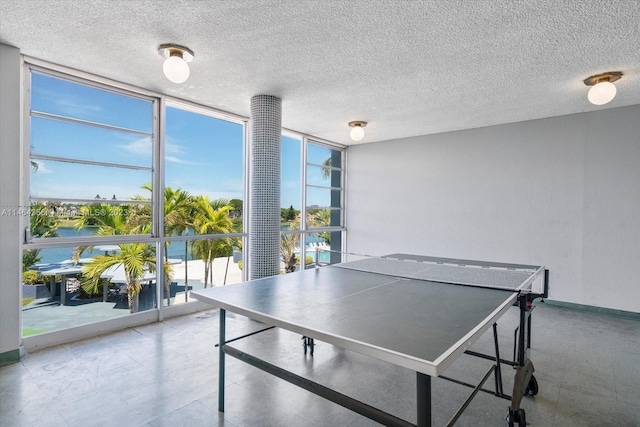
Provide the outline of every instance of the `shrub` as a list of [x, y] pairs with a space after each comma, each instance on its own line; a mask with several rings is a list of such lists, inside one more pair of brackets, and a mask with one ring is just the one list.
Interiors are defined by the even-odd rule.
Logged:
[[48, 282], [47, 278], [38, 272], [33, 270], [27, 270], [22, 273], [22, 282], [27, 285], [45, 284]]

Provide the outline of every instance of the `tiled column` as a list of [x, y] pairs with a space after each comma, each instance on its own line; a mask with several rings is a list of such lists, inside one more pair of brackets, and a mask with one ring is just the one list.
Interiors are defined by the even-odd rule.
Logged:
[[268, 95], [258, 95], [251, 98], [251, 115], [250, 119], [251, 127], [251, 200], [249, 240], [250, 246], [250, 263], [249, 273], [251, 279], [255, 279], [279, 274], [280, 266], [280, 176], [281, 154], [281, 120], [282, 102], [279, 98]]

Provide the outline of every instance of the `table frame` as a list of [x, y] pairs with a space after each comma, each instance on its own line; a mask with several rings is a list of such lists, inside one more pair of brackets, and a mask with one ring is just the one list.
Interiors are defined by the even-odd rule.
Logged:
[[[439, 375], [440, 378], [473, 388], [472, 393], [453, 416], [447, 426], [453, 425], [479, 391], [488, 392], [511, 401], [507, 414], [508, 426], [514, 426], [516, 422], [521, 426], [526, 426], [525, 412], [520, 406], [521, 400], [528, 391], [528, 387], [533, 375], [534, 368], [528, 356], [531, 345], [531, 315], [534, 299], [548, 297], [549, 270], [544, 269], [544, 289], [543, 293], [518, 292], [515, 303], [519, 308], [519, 322], [514, 350], [517, 360], [511, 361], [500, 358], [498, 347], [496, 326], [493, 322], [495, 355], [487, 355], [466, 350], [465, 353], [491, 360], [495, 362], [479, 383], [474, 385]], [[227, 341], [226, 336], [226, 308], [220, 308], [218, 353], [219, 353], [218, 401], [219, 411], [224, 413], [225, 401], [225, 355], [227, 354], [253, 366], [373, 420], [388, 426], [408, 427], [414, 424], [332, 389], [267, 362], [229, 345], [229, 343], [272, 328], [273, 326]], [[431, 375], [416, 371], [416, 399], [417, 427], [431, 426], [432, 414]], [[511, 365], [516, 369], [512, 396], [503, 393], [500, 364], [505, 363]], [[495, 392], [481, 388], [493, 372], [495, 380]]]

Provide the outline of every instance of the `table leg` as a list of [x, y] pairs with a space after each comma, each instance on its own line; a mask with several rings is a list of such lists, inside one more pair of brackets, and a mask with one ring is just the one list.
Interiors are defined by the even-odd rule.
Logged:
[[62, 275], [64, 276], [61, 276], [60, 291], [60, 298], [61, 304], [62, 306], [66, 305], [66, 296], [67, 280], [67, 276]]
[[224, 347], [226, 339], [226, 310], [220, 308], [219, 345], [219, 411], [224, 413], [224, 401], [225, 379], [225, 358]]
[[424, 427], [431, 426], [431, 376], [418, 372], [417, 375], [417, 427]]
[[55, 275], [51, 275], [53, 276], [50, 276], [50, 299], [48, 300], [52, 301], [55, 299], [56, 287]]

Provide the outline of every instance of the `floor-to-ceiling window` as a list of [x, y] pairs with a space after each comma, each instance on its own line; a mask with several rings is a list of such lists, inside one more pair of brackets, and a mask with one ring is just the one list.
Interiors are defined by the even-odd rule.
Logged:
[[313, 260], [323, 264], [340, 262], [342, 258], [344, 225], [344, 173], [344, 150], [340, 148], [308, 139], [306, 149], [305, 176], [305, 219], [306, 241], [312, 244], [307, 246], [307, 258], [311, 255]]
[[245, 196], [244, 139], [244, 122], [208, 110], [178, 103], [169, 103], [166, 108], [164, 155], [164, 227], [167, 264], [173, 266], [171, 275], [167, 281], [164, 301], [165, 305], [188, 302], [190, 290], [236, 283], [243, 279], [243, 256], [244, 236], [243, 209]]
[[[30, 172], [21, 182], [26, 208], [17, 206], [15, 214], [24, 216], [22, 306], [23, 336], [33, 338], [63, 330], [67, 339], [89, 325], [115, 322], [120, 326], [162, 318], [162, 313], [181, 313], [191, 290], [237, 282], [246, 278], [247, 246], [248, 148], [247, 119], [103, 79], [35, 61], [26, 65], [24, 165]], [[311, 140], [305, 135], [287, 131], [282, 138], [282, 271], [289, 271], [340, 260], [343, 236], [344, 147]], [[92, 332], [109, 329], [98, 326]]]
[[154, 196], [154, 157], [158, 136], [157, 126], [158, 100], [47, 71], [34, 68], [29, 70], [28, 115], [29, 156], [28, 203], [23, 258], [23, 336], [39, 334], [152, 309], [156, 306], [156, 245], [151, 237], [154, 233], [152, 203]]
[[241, 118], [122, 87], [36, 66], [28, 66], [25, 102], [28, 116], [26, 158], [30, 173], [24, 184], [26, 209], [16, 213], [25, 216], [23, 263], [23, 336], [38, 335], [147, 312], [189, 301], [189, 290], [237, 282], [243, 279], [242, 258], [245, 233], [243, 206], [246, 192], [245, 143], [245, 121]]
[[281, 184], [281, 259], [283, 272], [288, 273], [300, 269], [340, 262], [343, 245], [344, 218], [343, 209], [343, 168], [344, 148], [312, 140], [307, 137], [286, 133], [282, 135]]
[[301, 220], [302, 210], [302, 179], [303, 137], [291, 134], [283, 134], [281, 138], [281, 187], [280, 191], [281, 207], [281, 224], [280, 247], [281, 270], [287, 273], [300, 269]]

